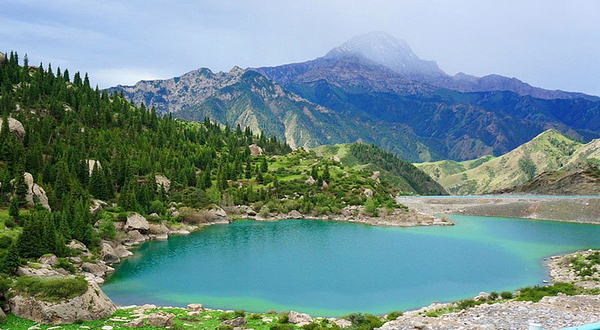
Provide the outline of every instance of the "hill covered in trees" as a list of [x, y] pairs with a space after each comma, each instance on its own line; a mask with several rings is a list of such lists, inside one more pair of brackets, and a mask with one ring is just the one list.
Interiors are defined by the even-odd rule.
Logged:
[[[379, 207], [398, 208], [393, 197], [399, 194], [424, 193], [440, 193], [426, 175], [396, 158], [391, 159], [373, 146], [353, 146], [356, 158], [386, 169], [386, 177], [374, 178], [370, 168], [358, 168], [299, 149], [294, 151], [286, 144], [263, 134], [256, 135], [249, 128], [220, 126], [208, 120], [201, 122], [186, 122], [174, 119], [169, 115], [159, 116], [154, 108], [136, 106], [121, 95], [91, 88], [88, 76], [49, 66], [30, 66], [26, 57], [20, 62], [17, 53], [12, 53], [0, 62], [0, 107], [2, 122], [0, 133], [0, 220], [3, 229], [0, 234], [1, 272], [14, 273], [22, 258], [36, 258], [49, 252], [63, 258], [71, 253], [64, 243], [74, 239], [84, 243], [91, 251], [98, 251], [101, 239], [110, 237], [118, 213], [137, 212], [143, 215], [155, 213], [163, 220], [176, 222], [183, 220], [168, 210], [171, 205], [201, 209], [215, 205], [223, 206], [248, 205], [266, 212], [288, 212], [296, 210], [304, 214], [337, 214], [347, 205], [368, 205], [372, 213]], [[90, 213], [90, 207], [100, 201], [107, 203], [110, 212]]]

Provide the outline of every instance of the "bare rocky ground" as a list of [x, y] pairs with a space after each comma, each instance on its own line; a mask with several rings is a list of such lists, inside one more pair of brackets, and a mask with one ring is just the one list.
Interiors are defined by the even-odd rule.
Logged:
[[424, 215], [455, 214], [506, 217], [586, 223], [600, 224], [600, 196], [529, 196], [507, 195], [499, 195], [495, 196], [477, 196], [473, 197], [463, 196], [431, 197], [419, 197], [399, 196], [396, 201]]
[[[536, 324], [546, 330], [553, 330], [593, 323], [600, 322], [600, 295], [587, 295], [567, 296], [562, 293], [557, 296], [545, 297], [539, 302], [519, 301], [513, 300], [476, 306], [454, 313], [445, 314], [437, 317], [427, 316], [427, 312], [438, 310], [452, 306], [455, 303], [435, 304], [413, 311], [407, 312], [395, 320], [386, 323], [379, 329], [384, 330], [499, 330], [509, 330], [528, 329], [529, 324]], [[592, 266], [593, 274], [582, 276], [578, 273], [575, 260], [582, 260], [598, 251], [588, 250], [560, 256], [551, 257], [547, 265], [551, 279], [556, 282], [570, 282], [582, 288], [589, 289], [595, 289], [600, 288], [600, 279], [597, 265]], [[477, 299], [485, 298], [486, 294], [482, 293]], [[588, 260], [587, 265], [593, 265]]]
[[552, 330], [592, 323], [600, 321], [600, 296], [560, 296], [556, 297], [544, 297], [540, 302], [534, 303], [530, 302], [514, 301], [489, 305], [485, 304], [455, 313], [448, 314], [437, 317], [428, 317], [415, 312], [407, 313], [396, 320], [388, 322], [382, 326], [381, 330], [452, 330], [456, 329], [471, 330], [512, 330], [527, 329], [530, 323], [540, 324], [543, 329]]

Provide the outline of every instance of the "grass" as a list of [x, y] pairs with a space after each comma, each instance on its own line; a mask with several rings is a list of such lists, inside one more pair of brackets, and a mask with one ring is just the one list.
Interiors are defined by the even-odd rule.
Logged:
[[13, 285], [13, 289], [19, 294], [32, 296], [41, 301], [55, 302], [74, 298], [80, 296], [86, 292], [88, 288], [88, 282], [82, 277], [78, 276], [76, 277], [18, 277], [15, 284]]
[[[144, 314], [150, 314], [160, 311], [174, 314], [174, 326], [170, 329], [197, 329], [210, 330], [217, 329], [224, 320], [231, 317], [235, 317], [240, 311], [233, 312], [215, 311], [205, 311], [199, 316], [187, 316], [187, 310], [178, 308], [156, 308], [158, 309], [148, 311]], [[80, 330], [82, 326], [86, 326], [92, 329], [99, 329], [107, 325], [112, 326], [116, 329], [129, 329], [123, 326], [126, 322], [117, 320], [132, 320], [137, 318], [133, 316], [134, 307], [129, 309], [119, 309], [111, 316], [103, 319], [91, 321], [84, 321], [69, 325], [61, 325], [61, 330]], [[278, 322], [278, 315], [267, 314], [263, 313], [246, 313], [246, 317], [248, 324], [245, 328], [251, 328], [257, 330], [270, 330], [273, 325], [283, 325]], [[26, 329], [37, 324], [41, 329], [47, 329], [52, 327], [52, 325], [39, 325], [37, 323], [8, 314], [7, 319], [2, 325], [2, 329]], [[138, 329], [165, 329], [146, 325]], [[286, 323], [285, 325], [291, 329], [301, 329], [300, 327]], [[262, 318], [270, 318], [274, 322], [265, 322]]]

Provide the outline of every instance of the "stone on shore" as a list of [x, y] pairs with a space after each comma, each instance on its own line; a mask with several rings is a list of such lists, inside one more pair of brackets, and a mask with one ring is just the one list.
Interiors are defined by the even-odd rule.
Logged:
[[309, 324], [313, 322], [313, 319], [307, 314], [302, 314], [295, 311], [290, 311], [288, 315], [289, 324], [290, 323], [295, 324], [299, 326], [303, 326]]
[[73, 323], [78, 320], [90, 321], [106, 317], [111, 315], [116, 311], [116, 307], [112, 301], [105, 295], [96, 283], [92, 282], [88, 282], [88, 288], [86, 292], [80, 296], [67, 300], [55, 302], [42, 301], [26, 295], [16, 295], [9, 299], [10, 310], [15, 316], [25, 318], [43, 324], [68, 324]]
[[125, 223], [124, 229], [126, 232], [134, 230], [136, 230], [144, 234], [148, 233], [150, 228], [149, 222], [141, 215], [137, 213], [131, 213], [127, 218], [126, 225]]
[[120, 259], [118, 255], [116, 253], [113, 247], [109, 244], [105, 242], [102, 245], [101, 256], [102, 260], [103, 260], [109, 264], [113, 264], [120, 263]]
[[173, 326], [174, 322], [174, 314], [170, 313], [160, 312], [159, 312], [148, 315], [147, 320], [147, 324], [151, 326], [160, 327], [168, 327]]

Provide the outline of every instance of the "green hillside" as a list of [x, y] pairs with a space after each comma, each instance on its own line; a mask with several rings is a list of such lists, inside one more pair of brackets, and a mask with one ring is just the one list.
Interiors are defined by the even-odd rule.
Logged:
[[[36, 258], [49, 252], [64, 258], [70, 253], [64, 244], [72, 239], [80, 240], [92, 251], [99, 251], [101, 239], [111, 239], [112, 223], [133, 210], [146, 216], [156, 212], [159, 220], [175, 223], [185, 220], [167, 209], [172, 205], [202, 209], [218, 205], [225, 208], [237, 205], [251, 205], [258, 211], [286, 213], [295, 210], [308, 215], [338, 214], [346, 206], [368, 204], [374, 215], [378, 207], [397, 208], [394, 197], [399, 194], [438, 194], [444, 192], [428, 176], [411, 165], [372, 146], [349, 146], [354, 162], [337, 162], [327, 157], [299, 149], [294, 151], [286, 144], [264, 134], [254, 135], [251, 129], [238, 126], [233, 130], [207, 120], [200, 122], [187, 122], [159, 116], [153, 108], [137, 107], [120, 95], [92, 88], [87, 77], [77, 73], [71, 76], [68, 70], [29, 66], [26, 57], [22, 66], [15, 52], [0, 63], [1, 118], [0, 133], [0, 243], [0, 272], [14, 273], [19, 258]], [[95, 198], [113, 206], [92, 214], [89, 208]], [[379, 168], [386, 170], [380, 178], [372, 178], [372, 171]], [[377, 159], [365, 159], [363, 148]]]
[[414, 164], [420, 169], [427, 173], [451, 193], [460, 195], [489, 193], [505, 189], [522, 184], [545, 172], [559, 170], [572, 170], [588, 163], [600, 163], [600, 139], [594, 140], [586, 144], [572, 139], [555, 130], [548, 130], [539, 135], [532, 140], [509, 152], [499, 157], [486, 156], [473, 160], [458, 162], [446, 160], [435, 162]]

